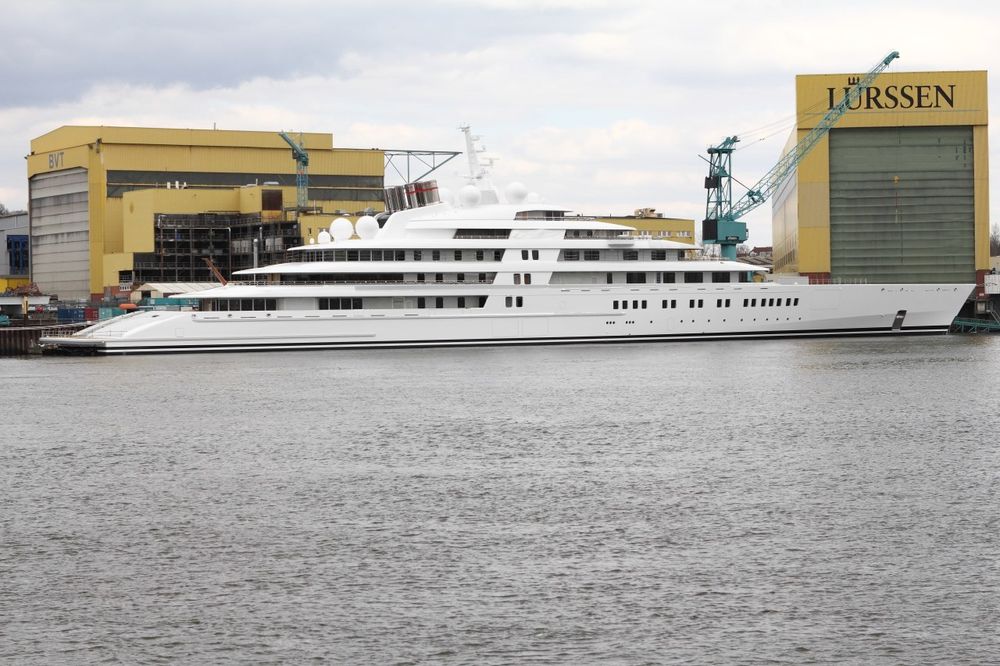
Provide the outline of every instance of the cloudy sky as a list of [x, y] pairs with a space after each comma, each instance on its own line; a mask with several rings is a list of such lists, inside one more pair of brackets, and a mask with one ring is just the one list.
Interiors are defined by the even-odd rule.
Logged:
[[[497, 161], [493, 172], [498, 185], [518, 179], [545, 198], [589, 214], [626, 214], [648, 205], [668, 215], [701, 219], [704, 214], [704, 149], [729, 134], [771, 137], [746, 143], [734, 157], [734, 174], [747, 185], [755, 182], [776, 160], [793, 123], [795, 74], [867, 71], [891, 49], [903, 54], [890, 71], [993, 69], [1000, 59], [996, 28], [1000, 23], [1000, 6], [985, 2], [851, 1], [804, 3], [772, 0], [695, 2], [578, 0], [269, 1], [8, 0], [0, 49], [0, 201], [12, 209], [27, 207], [25, 159], [31, 139], [62, 125], [77, 124], [332, 132], [337, 147], [463, 150], [459, 124], [471, 124]], [[771, 244], [769, 204], [749, 215], [751, 244]], [[460, 184], [461, 164], [456, 160], [435, 175], [445, 184]], [[990, 119], [992, 162], [997, 165], [999, 118]], [[1000, 191], [993, 178], [994, 202]]]

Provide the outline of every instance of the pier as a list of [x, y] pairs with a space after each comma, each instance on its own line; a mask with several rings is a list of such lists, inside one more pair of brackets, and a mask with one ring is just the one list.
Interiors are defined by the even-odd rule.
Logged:
[[87, 322], [74, 323], [58, 325], [35, 325], [0, 327], [0, 356], [17, 356], [38, 353], [38, 340], [45, 335], [61, 334], [67, 335], [91, 324]]

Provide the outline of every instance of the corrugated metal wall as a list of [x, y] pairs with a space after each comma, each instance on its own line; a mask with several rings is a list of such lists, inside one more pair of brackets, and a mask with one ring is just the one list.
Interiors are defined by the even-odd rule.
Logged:
[[82, 167], [35, 175], [30, 180], [31, 258], [32, 278], [45, 293], [57, 295], [62, 299], [88, 299], [90, 295], [90, 260], [88, 194], [88, 171]]
[[975, 234], [972, 127], [836, 128], [829, 134], [831, 278], [863, 279], [876, 282], [972, 282], [975, 277], [974, 255]]

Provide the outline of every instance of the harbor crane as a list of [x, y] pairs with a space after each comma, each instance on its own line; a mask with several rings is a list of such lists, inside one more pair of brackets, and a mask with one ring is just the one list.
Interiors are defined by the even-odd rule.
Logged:
[[291, 148], [293, 156], [296, 162], [297, 209], [300, 211], [308, 207], [308, 174], [309, 156], [304, 146], [304, 142], [300, 133], [298, 142], [294, 141], [286, 132], [282, 131], [278, 134]]
[[726, 137], [719, 145], [708, 148], [709, 175], [704, 179], [707, 192], [706, 214], [702, 228], [702, 242], [719, 244], [722, 259], [736, 259], [736, 246], [747, 239], [747, 228], [740, 218], [763, 203], [773, 194], [817, 143], [824, 137], [853, 104], [857, 102], [878, 75], [900, 54], [893, 50], [871, 70], [846, 91], [843, 99], [831, 107], [819, 122], [753, 186], [734, 204], [732, 200], [732, 178], [731, 162], [734, 146], [740, 139], [736, 136]]

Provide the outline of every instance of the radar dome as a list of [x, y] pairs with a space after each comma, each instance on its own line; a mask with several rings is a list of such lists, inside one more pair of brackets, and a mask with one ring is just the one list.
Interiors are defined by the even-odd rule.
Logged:
[[332, 238], [330, 233], [324, 229], [324, 230], [320, 231], [318, 235], [318, 244], [327, 244], [331, 242]]
[[521, 204], [528, 195], [528, 191], [525, 185], [520, 182], [515, 181], [510, 183], [509, 183], [505, 189], [505, 195], [506, 201], [510, 204]]
[[463, 207], [472, 207], [478, 205], [482, 198], [482, 194], [477, 186], [471, 185], [467, 185], [462, 187], [459, 193], [459, 199]]
[[368, 215], [364, 215], [359, 218], [355, 225], [356, 232], [359, 237], [366, 240], [374, 238], [380, 229], [376, 218]]
[[330, 233], [335, 241], [345, 241], [351, 238], [354, 233], [354, 228], [350, 220], [345, 217], [341, 217], [334, 220], [330, 226]]

